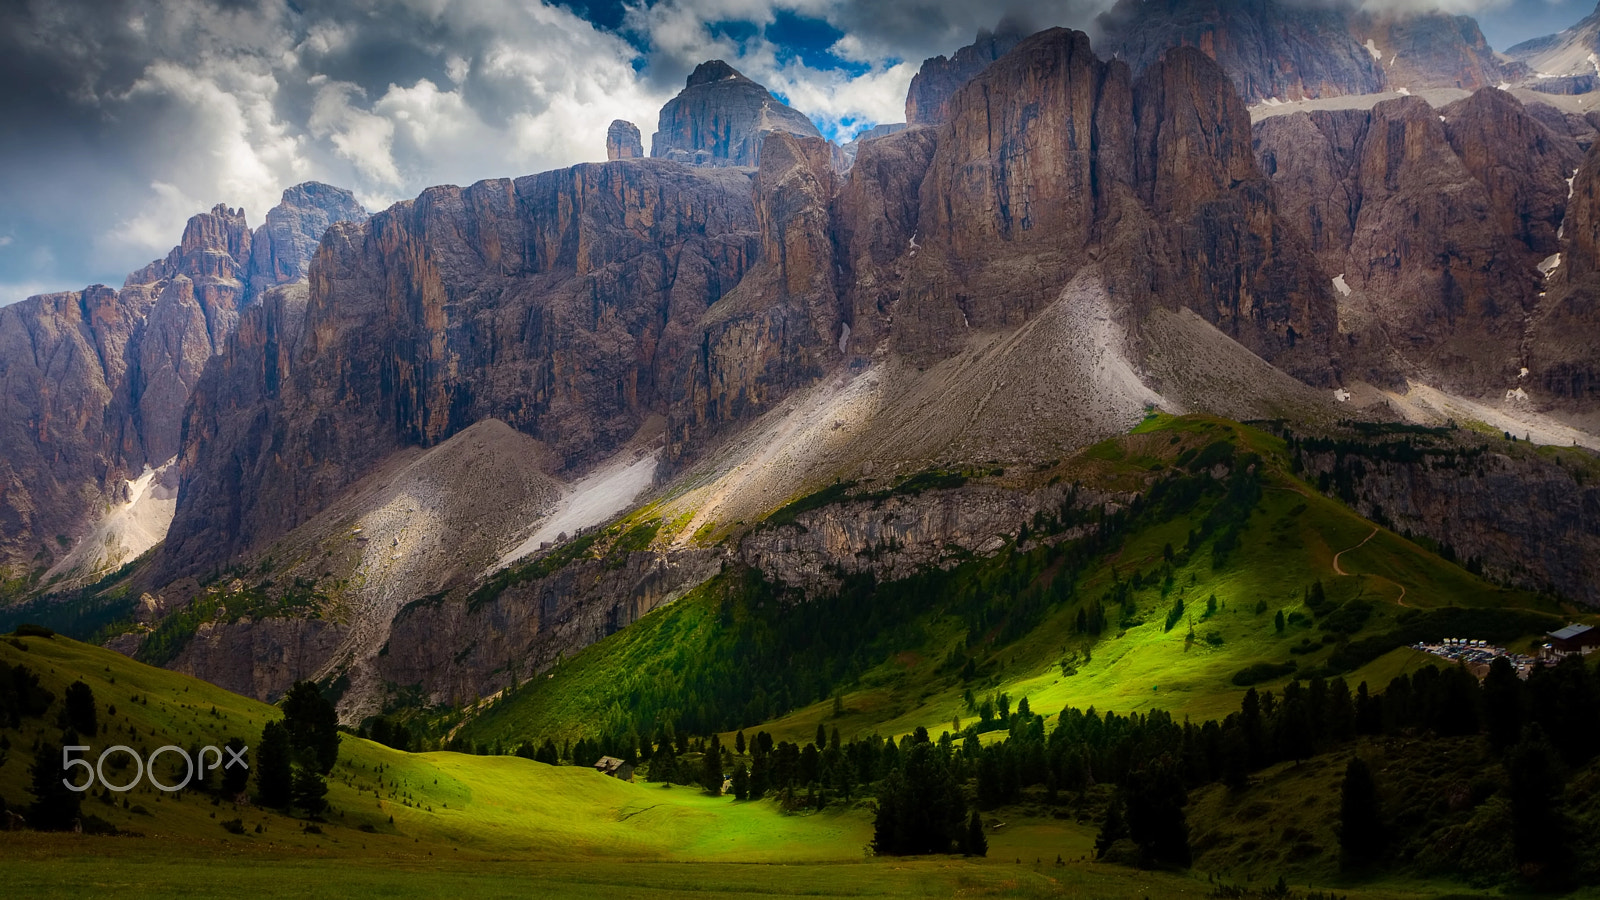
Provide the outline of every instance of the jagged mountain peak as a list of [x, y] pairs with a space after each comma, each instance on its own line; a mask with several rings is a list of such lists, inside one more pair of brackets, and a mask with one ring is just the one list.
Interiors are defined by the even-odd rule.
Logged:
[[947, 119], [949, 99], [957, 90], [1022, 41], [1028, 34], [1016, 19], [1007, 16], [994, 31], [983, 29], [979, 31], [973, 44], [958, 49], [948, 58], [942, 55], [926, 59], [912, 80], [906, 99], [906, 121], [908, 125], [936, 125]]
[[686, 89], [722, 81], [735, 80], [752, 81], [729, 64], [722, 60], [709, 60], [699, 64], [688, 77], [686, 83]]
[[821, 133], [808, 117], [778, 100], [765, 87], [748, 78], [722, 60], [712, 60], [700, 64], [688, 78], [684, 89], [662, 108], [649, 155], [694, 165], [729, 166], [757, 166], [764, 136], [777, 130], [820, 139]]

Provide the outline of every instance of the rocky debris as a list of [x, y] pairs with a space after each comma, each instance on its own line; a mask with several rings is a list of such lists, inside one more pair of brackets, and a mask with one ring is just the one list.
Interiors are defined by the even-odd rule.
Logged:
[[[340, 701], [340, 710], [366, 709], [381, 700], [381, 681], [373, 681], [374, 661], [389, 638], [391, 621], [408, 601], [470, 584], [493, 563], [499, 549], [548, 512], [559, 498], [559, 484], [542, 470], [549, 464], [548, 454], [538, 442], [490, 418], [427, 450], [413, 448], [394, 454], [312, 519], [252, 557], [251, 569], [267, 564], [274, 585], [315, 584], [334, 599], [321, 616], [339, 622], [338, 636], [303, 647], [296, 661], [300, 677], [331, 678], [343, 673], [352, 684]], [[234, 690], [264, 699], [283, 689], [276, 670], [230, 673]], [[215, 622], [208, 633], [211, 644], [237, 647], [265, 622]]]
[[1021, 42], [1028, 34], [1015, 19], [1007, 18], [1002, 20], [996, 31], [980, 30], [974, 43], [961, 48], [948, 59], [942, 55], [925, 60], [911, 81], [906, 100], [906, 122], [908, 126], [941, 124], [948, 119], [950, 99], [956, 91]]
[[188, 438], [180, 462], [185, 488], [159, 566], [171, 578], [270, 542], [315, 515], [376, 465], [402, 447], [435, 445], [484, 418], [496, 418], [549, 446], [556, 470], [581, 471], [628, 442], [648, 418], [663, 411], [672, 380], [701, 339], [698, 323], [704, 312], [735, 286], [758, 255], [760, 244], [749, 173], [715, 168], [691, 169], [660, 160], [582, 165], [529, 177], [434, 189], [361, 222], [331, 227], [315, 259], [304, 302], [285, 292], [253, 309], [222, 361], [209, 368], [189, 407]]
[[323, 235], [333, 223], [364, 221], [368, 215], [350, 191], [317, 182], [307, 182], [284, 190], [280, 203], [267, 213], [265, 222], [254, 234], [250, 259], [249, 294], [252, 300], [270, 288], [304, 279]]
[[1228, 0], [1121, 0], [1098, 20], [1105, 35], [1101, 50], [1129, 62], [1137, 74], [1174, 47], [1196, 47], [1224, 68], [1248, 104], [1443, 87], [1472, 90], [1497, 84], [1518, 74], [1504, 67], [1472, 19], [1439, 13], [1397, 14], [1353, 2], [1305, 4], [1273, 0], [1245, 3]]
[[661, 109], [657, 131], [652, 138], [651, 156], [698, 166], [732, 166], [753, 167], [758, 164], [763, 141], [769, 133], [780, 132], [821, 139], [821, 134], [809, 118], [774, 98], [765, 87], [749, 79], [721, 60], [702, 62], [688, 78], [685, 88]]
[[606, 145], [608, 161], [643, 158], [645, 155], [638, 127], [631, 122], [619, 119], [612, 121], [607, 131]]
[[1273, 184], [1286, 217], [1319, 257], [1326, 272], [1339, 274], [1350, 293], [1339, 301], [1345, 370], [1350, 376], [1390, 384], [1405, 375], [1474, 397], [1505, 390], [1522, 366], [1524, 323], [1538, 296], [1536, 265], [1547, 251], [1565, 206], [1565, 166], [1576, 147], [1523, 112], [1513, 98], [1489, 88], [1441, 115], [1420, 98], [1404, 97], [1364, 110], [1319, 111], [1264, 120], [1256, 129], [1256, 153]]

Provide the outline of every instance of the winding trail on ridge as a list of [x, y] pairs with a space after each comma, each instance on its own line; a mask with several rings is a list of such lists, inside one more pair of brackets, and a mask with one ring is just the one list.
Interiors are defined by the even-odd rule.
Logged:
[[[1344, 554], [1361, 548], [1378, 535], [1381, 529], [1379, 526], [1374, 526], [1372, 532], [1357, 545], [1338, 552], [1333, 559], [1333, 567], [1336, 575], [1349, 577], [1353, 574], [1344, 570], [1340, 563], [1340, 559]], [[1400, 594], [1396, 601], [1402, 608], [1410, 608], [1405, 602], [1407, 588], [1403, 584], [1381, 576], [1375, 576], [1391, 582], [1400, 588]]]

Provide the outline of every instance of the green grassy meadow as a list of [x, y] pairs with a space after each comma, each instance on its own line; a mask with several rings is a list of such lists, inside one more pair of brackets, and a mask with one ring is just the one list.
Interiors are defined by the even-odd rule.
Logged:
[[[222, 802], [192, 791], [173, 796], [142, 785], [125, 794], [129, 809], [85, 794], [83, 810], [116, 826], [121, 835], [0, 832], [8, 897], [67, 897], [115, 893], [137, 896], [432, 897], [463, 891], [482, 897], [748, 896], [911, 897], [1203, 897], [1210, 891], [1204, 874], [1142, 872], [1089, 862], [1095, 825], [1046, 817], [1013, 819], [993, 833], [989, 858], [875, 859], [866, 854], [871, 814], [861, 805], [806, 815], [785, 815], [771, 802], [709, 797], [691, 788], [624, 783], [578, 767], [552, 767], [525, 759], [440, 752], [408, 754], [345, 734], [330, 784], [331, 813], [309, 834], [304, 822], [266, 810]], [[56, 636], [0, 639], [0, 661], [28, 666], [57, 697], [77, 678], [90, 685], [101, 708], [101, 734], [85, 741], [95, 748], [124, 743], [145, 754], [164, 743], [221, 743], [234, 734], [254, 738], [276, 709], [184, 675], [143, 665], [109, 651]], [[0, 794], [15, 808], [26, 807], [28, 754], [19, 752], [29, 733], [8, 732], [12, 745], [0, 770]], [[1376, 898], [1433, 896], [1432, 892], [1376, 889], [1349, 895]], [[232, 835], [220, 823], [241, 818], [247, 833]], [[179, 781], [182, 773], [161, 771], [163, 781]]]

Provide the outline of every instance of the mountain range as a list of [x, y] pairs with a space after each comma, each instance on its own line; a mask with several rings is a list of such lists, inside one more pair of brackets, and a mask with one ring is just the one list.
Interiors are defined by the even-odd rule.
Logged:
[[[924, 62], [906, 98], [906, 122], [835, 146], [805, 117], [721, 60], [702, 63], [662, 111], [647, 152], [635, 123], [611, 123], [601, 163], [429, 191], [369, 216], [348, 191], [313, 183], [291, 188], [254, 233], [225, 205], [192, 218], [175, 250], [113, 288], [45, 295], [0, 310], [0, 537], [9, 597], [28, 611], [93, 606], [109, 646], [264, 699], [305, 677], [340, 685], [340, 714], [353, 723], [411, 697], [438, 705], [496, 693], [697, 589], [734, 564], [822, 595], [852, 572], [892, 579], [1025, 540], [1029, 522], [1068, 501], [1068, 487], [1026, 480], [1161, 413], [1215, 415], [1344, 439], [1364, 428], [1452, 429], [1475, 463], [1458, 467], [1403, 454], [1348, 468], [1344, 454], [1305, 457], [1363, 514], [1432, 541], [1501, 583], [1594, 605], [1600, 542], [1600, 488], [1567, 456], [1518, 453], [1517, 443], [1600, 448], [1600, 151], [1580, 93], [1549, 92], [1587, 27], [1497, 55], [1468, 17], [1383, 15], [1355, 6], [1123, 0], [1099, 20], [1099, 36], [1002, 24], [962, 50]], [[830, 488], [903, 494], [898, 525], [869, 502], [830, 507], [790, 535], [761, 524]], [[1074, 503], [1128, 504], [1136, 490], [1082, 482]]]

